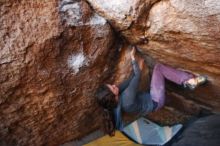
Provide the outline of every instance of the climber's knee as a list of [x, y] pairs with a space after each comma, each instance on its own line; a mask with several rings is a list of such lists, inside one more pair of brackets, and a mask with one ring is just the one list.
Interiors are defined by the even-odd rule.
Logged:
[[162, 65], [161, 63], [156, 63], [154, 67], [154, 70], [159, 70]]

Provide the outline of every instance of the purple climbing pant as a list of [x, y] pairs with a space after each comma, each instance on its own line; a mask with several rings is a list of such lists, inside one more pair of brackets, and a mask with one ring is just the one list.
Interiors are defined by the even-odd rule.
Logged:
[[153, 71], [153, 73], [151, 81], [151, 86], [150, 93], [153, 101], [157, 102], [158, 104], [156, 110], [160, 109], [164, 104], [165, 100], [165, 79], [167, 79], [175, 83], [180, 85], [185, 81], [189, 79], [194, 77], [195, 76], [191, 74], [184, 71], [179, 70], [172, 68], [172, 67], [157, 63], [154, 68]]

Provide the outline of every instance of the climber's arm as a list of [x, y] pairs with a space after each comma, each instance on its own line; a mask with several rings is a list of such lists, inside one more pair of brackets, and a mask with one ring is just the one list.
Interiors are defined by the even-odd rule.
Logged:
[[119, 89], [119, 94], [123, 92], [128, 86], [130, 82], [134, 75], [134, 74], [133, 70], [129, 78], [121, 83], [118, 87]]
[[138, 74], [140, 74], [140, 70], [142, 70], [143, 66], [143, 60], [141, 60], [140, 65], [140, 69], [135, 59], [136, 48], [135, 50], [134, 46], [130, 54], [131, 58], [132, 67], [133, 69], [131, 74], [130, 77], [119, 85], [119, 93], [122, 93], [128, 86], [130, 82], [133, 78], [135, 75], [136, 77], [141, 75]]

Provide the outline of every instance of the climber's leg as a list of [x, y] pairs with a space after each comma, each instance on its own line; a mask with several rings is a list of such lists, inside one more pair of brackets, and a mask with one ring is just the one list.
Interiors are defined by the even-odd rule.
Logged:
[[153, 100], [158, 103], [158, 105], [157, 109], [161, 108], [164, 104], [165, 100], [165, 78], [169, 80], [174, 82], [175, 83], [180, 85], [185, 81], [191, 78], [193, 78], [193, 75], [189, 73], [172, 68], [172, 67], [157, 63], [154, 68], [151, 81], [151, 88], [150, 93]]

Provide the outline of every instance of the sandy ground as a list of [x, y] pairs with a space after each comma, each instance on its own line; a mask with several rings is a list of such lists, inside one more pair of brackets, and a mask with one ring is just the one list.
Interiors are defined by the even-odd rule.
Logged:
[[98, 130], [96, 131], [95, 131], [86, 136], [81, 139], [76, 140], [68, 142], [62, 145], [59, 146], [82, 146], [84, 144], [90, 143], [89, 142], [101, 137], [105, 135], [104, 134], [102, 131]]

